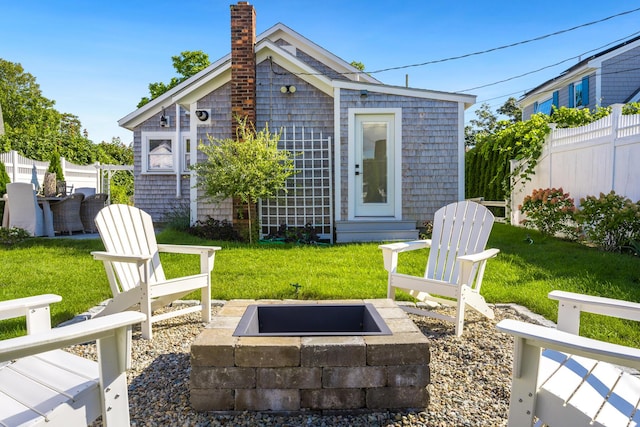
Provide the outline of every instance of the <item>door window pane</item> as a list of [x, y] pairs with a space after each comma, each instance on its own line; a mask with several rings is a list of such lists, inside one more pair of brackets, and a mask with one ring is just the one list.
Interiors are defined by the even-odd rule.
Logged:
[[362, 124], [362, 133], [363, 137], [362, 150], [363, 171], [362, 192], [363, 203], [386, 203], [388, 194], [387, 163], [387, 123], [366, 122]]

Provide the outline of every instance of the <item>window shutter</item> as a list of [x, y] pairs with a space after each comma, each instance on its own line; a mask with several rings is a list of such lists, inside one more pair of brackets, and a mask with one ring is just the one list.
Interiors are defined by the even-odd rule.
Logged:
[[552, 97], [552, 105], [556, 107], [560, 106], [559, 105], [559, 95], [558, 91], [554, 91]]
[[589, 103], [589, 77], [587, 76], [582, 79], [582, 105], [586, 107]]
[[575, 107], [575, 98], [574, 85], [572, 82], [568, 87], [568, 107], [571, 108]]
[[533, 107], [533, 112], [536, 113], [538, 112], [538, 102], [536, 102], [538, 101], [534, 102]]

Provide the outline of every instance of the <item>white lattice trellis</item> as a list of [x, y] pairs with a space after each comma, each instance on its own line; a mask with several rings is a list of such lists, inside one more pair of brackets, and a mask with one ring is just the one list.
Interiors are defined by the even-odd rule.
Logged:
[[260, 205], [262, 235], [266, 237], [269, 233], [276, 232], [284, 223], [288, 227], [304, 227], [308, 224], [315, 228], [320, 238], [333, 241], [333, 202], [331, 137], [324, 137], [321, 132], [314, 135], [313, 129], [307, 132], [305, 128], [297, 129], [293, 127], [290, 131], [284, 130], [279, 142], [279, 148], [287, 150], [295, 154], [295, 168], [298, 173], [288, 179], [286, 186], [287, 191], [280, 194], [278, 198], [271, 200], [263, 200]]

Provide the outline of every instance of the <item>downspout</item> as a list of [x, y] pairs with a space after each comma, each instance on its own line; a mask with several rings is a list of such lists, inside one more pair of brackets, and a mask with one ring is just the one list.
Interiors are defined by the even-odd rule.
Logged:
[[[197, 103], [193, 102], [190, 106], [190, 136], [191, 134], [190, 156], [190, 161], [191, 165], [197, 164], [197, 147], [199, 143], [196, 123], [191, 118], [195, 116], [195, 111], [197, 108]], [[190, 180], [189, 178], [190, 186], [190, 224], [193, 225], [197, 222], [197, 210], [198, 206], [197, 202], [198, 190], [196, 186], [197, 182], [197, 177], [195, 171], [190, 170]]]
[[334, 181], [333, 185], [334, 189], [333, 193], [334, 195], [334, 223], [341, 220], [341, 183], [342, 185], [341, 177], [341, 155], [340, 151], [341, 147], [341, 126], [340, 115], [341, 93], [339, 87], [334, 87], [334, 136], [333, 140], [334, 150]]
[[465, 200], [465, 155], [466, 151], [464, 133], [464, 118], [465, 110], [463, 102], [459, 102], [458, 105], [458, 176], [458, 200]]
[[180, 106], [176, 102], [176, 114], [175, 123], [176, 121], [175, 134], [176, 146], [174, 150], [174, 163], [177, 167], [176, 174], [176, 198], [181, 198], [181, 183], [182, 163], [183, 161], [180, 154], [181, 152], [182, 142], [180, 136]]

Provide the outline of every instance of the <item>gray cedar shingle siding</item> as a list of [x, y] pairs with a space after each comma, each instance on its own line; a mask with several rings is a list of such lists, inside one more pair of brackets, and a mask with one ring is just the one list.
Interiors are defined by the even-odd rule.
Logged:
[[[293, 126], [313, 129], [315, 133], [322, 131], [325, 136], [333, 136], [333, 98], [312, 86], [298, 77], [288, 72], [274, 63], [272, 72], [269, 61], [264, 61], [257, 65], [257, 121], [256, 126], [258, 130], [263, 129], [267, 122], [271, 131], [278, 133], [283, 126], [289, 128]], [[292, 94], [280, 92], [280, 87], [294, 84], [296, 92]]]
[[640, 47], [630, 50], [608, 60], [603, 62], [601, 79], [602, 83], [602, 100], [596, 100], [603, 105], [610, 105], [616, 103], [625, 103], [629, 97], [635, 93], [640, 86], [640, 51]]
[[[232, 121], [231, 108], [231, 96], [230, 83], [226, 83], [215, 91], [200, 99], [197, 104], [197, 108], [211, 109], [211, 126], [197, 126], [197, 144], [203, 143], [210, 144], [208, 136], [216, 140], [231, 138], [232, 133], [231, 126]], [[197, 219], [203, 221], [210, 217], [220, 220], [225, 219], [232, 220], [232, 204], [230, 199], [219, 203], [212, 202], [206, 199], [202, 190], [198, 189], [198, 196]], [[205, 155], [198, 150], [198, 162], [205, 160]]]
[[[347, 77], [337, 72], [323, 63], [317, 60], [300, 49], [295, 49], [295, 57], [310, 66], [316, 70], [320, 73], [332, 79], [337, 80], [349, 80]], [[283, 47], [292, 46], [284, 40], [278, 39], [275, 43], [278, 46]]]
[[[159, 126], [160, 113], [149, 119], [135, 130], [134, 137], [134, 205], [149, 213], [155, 222], [166, 222], [167, 208], [176, 209], [188, 202], [189, 198], [189, 182], [188, 178], [181, 179], [181, 189], [182, 197], [176, 199], [176, 175], [154, 175], [141, 173], [142, 137], [142, 131], [149, 132], [167, 132], [171, 129], [175, 129], [175, 105], [169, 105], [164, 112], [165, 116], [169, 117], [171, 128], [163, 128]], [[181, 115], [181, 126], [188, 126], [188, 119], [182, 110]]]
[[[359, 91], [341, 90], [341, 175], [347, 177], [348, 108], [402, 108], [402, 190], [403, 207], [402, 216], [404, 220], [424, 221], [432, 218], [435, 211], [446, 204], [456, 201], [458, 197], [458, 104], [454, 102], [440, 101], [429, 99], [407, 97], [369, 92], [366, 100], [362, 100]], [[348, 219], [348, 204], [347, 183], [344, 179], [341, 185], [341, 220]]]

